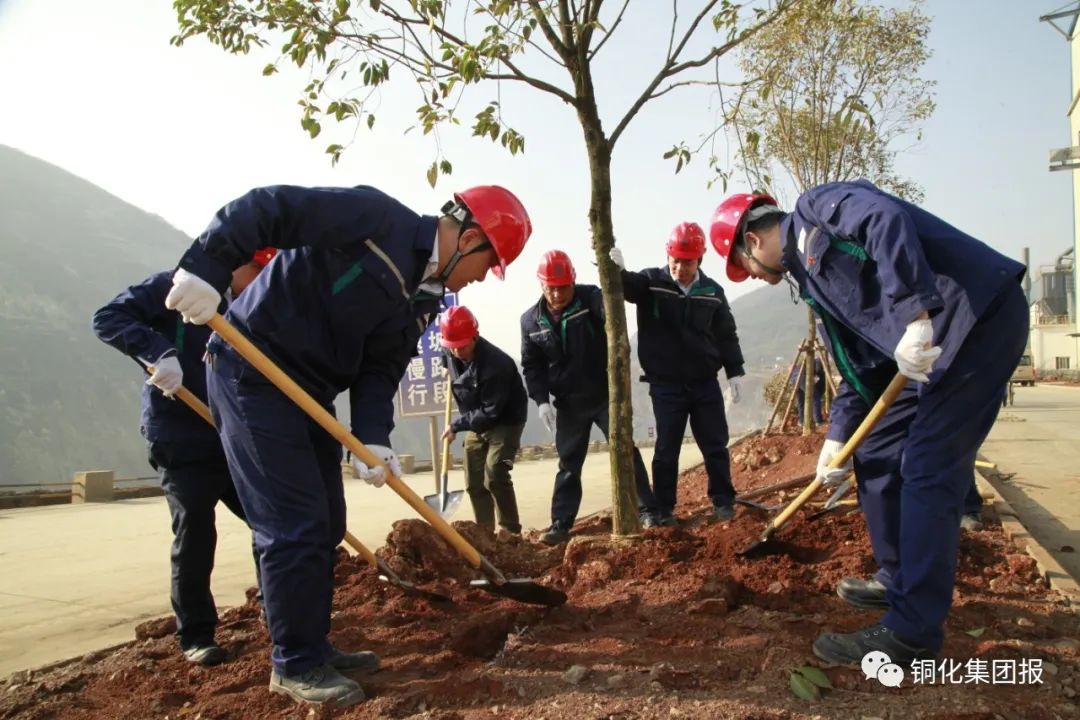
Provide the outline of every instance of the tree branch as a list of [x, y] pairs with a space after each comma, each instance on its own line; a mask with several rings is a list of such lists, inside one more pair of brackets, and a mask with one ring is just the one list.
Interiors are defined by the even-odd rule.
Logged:
[[[623, 4], [619, 11], [615, 20], [596, 47], [591, 50], [587, 56], [587, 60], [591, 62], [592, 60], [607, 41], [614, 33], [616, 29], [621, 22], [630, 0], [624, 0]], [[596, 12], [596, 16], [594, 20], [598, 23], [600, 0], [596, 0], [595, 6]]]

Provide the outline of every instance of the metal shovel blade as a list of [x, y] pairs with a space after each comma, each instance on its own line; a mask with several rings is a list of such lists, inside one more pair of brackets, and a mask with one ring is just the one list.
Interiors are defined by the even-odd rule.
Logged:
[[440, 514], [444, 517], [449, 517], [453, 515], [460, 504], [465, 491], [447, 491], [447, 478], [444, 478], [442, 485], [440, 496]]
[[743, 499], [737, 497], [734, 502], [749, 507], [769, 513], [775, 512], [783, 507], [783, 504], [767, 505], [753, 500]]
[[426, 599], [429, 601], [439, 603], [453, 603], [453, 599], [448, 596], [437, 592], [426, 590], [417, 586], [411, 582], [404, 580], [396, 575], [388, 576], [384, 574], [378, 574], [379, 581], [385, 582], [396, 587], [406, 594]]
[[812, 520], [827, 514], [840, 506], [841, 501], [854, 485], [850, 478], [840, 484], [821, 509], [810, 514], [808, 519]]
[[464, 491], [447, 492], [448, 479], [445, 475], [442, 480], [440, 489], [438, 493], [424, 497], [424, 502], [439, 514], [442, 518], [447, 519], [453, 516], [463, 497]]
[[471, 581], [470, 586], [489, 593], [512, 599], [524, 603], [549, 607], [557, 607], [567, 603], [567, 595], [559, 590], [541, 585], [529, 579], [510, 579], [502, 583], [497, 583], [487, 579], [480, 579]]

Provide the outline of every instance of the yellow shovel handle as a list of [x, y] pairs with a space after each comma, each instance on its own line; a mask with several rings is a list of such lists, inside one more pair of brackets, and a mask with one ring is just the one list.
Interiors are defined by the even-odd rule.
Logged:
[[[828, 465], [829, 469], [835, 469], [846, 463], [880, 420], [910, 380], [902, 374], [898, 372], [870, 411], [855, 431]], [[770, 525], [774, 528], [781, 527], [822, 485], [822, 478], [818, 475], [786, 508], [773, 519]]]
[[252, 365], [323, 428], [369, 467], [381, 466], [387, 479], [386, 484], [400, 496], [455, 548], [474, 567], [481, 568], [485, 558], [399, 478], [393, 473], [389, 467], [287, 375], [246, 337], [234, 328], [219, 314], [215, 313], [208, 323], [210, 327]]
[[[203, 402], [186, 388], [182, 387], [174, 394], [194, 411], [209, 423], [212, 427], [216, 427], [209, 409]], [[378, 567], [377, 557], [353, 535], [347, 529], [343, 539], [373, 567]], [[152, 366], [148, 371], [153, 372]]]

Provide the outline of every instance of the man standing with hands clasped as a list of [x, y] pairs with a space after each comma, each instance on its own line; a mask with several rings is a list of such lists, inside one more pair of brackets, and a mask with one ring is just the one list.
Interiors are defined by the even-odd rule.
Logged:
[[727, 276], [736, 283], [750, 277], [775, 284], [790, 277], [804, 300], [821, 316], [843, 382], [831, 409], [830, 428], [818, 461], [818, 473], [828, 483], [838, 483], [852, 470], [852, 464], [833, 470], [826, 468], [898, 370], [911, 381], [853, 457], [858, 489], [879, 571], [872, 579], [845, 578], [838, 586], [839, 596], [856, 607], [886, 610], [880, 621], [855, 632], [823, 634], [813, 645], [814, 653], [828, 663], [857, 665], [868, 651], [882, 651], [900, 666], [935, 657], [942, 647], [944, 623], [951, 605], [962, 510], [970, 486], [976, 454], [1000, 409], [1002, 392], [1026, 345], [1029, 314], [1020, 282], [1025, 268], [924, 210], [861, 181], [826, 184], [801, 194], [792, 212], [784, 213], [769, 195], [733, 194], [716, 209], [711, 231], [712, 244], [727, 261]]

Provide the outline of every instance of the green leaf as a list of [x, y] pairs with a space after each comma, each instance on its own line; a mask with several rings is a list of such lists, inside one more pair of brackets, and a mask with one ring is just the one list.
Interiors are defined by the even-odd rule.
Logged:
[[438, 172], [437, 164], [433, 162], [427, 171], [426, 176], [429, 184], [433, 189], [436, 184]]
[[276, 66], [272, 63], [265, 65], [262, 71], [262, 76], [269, 76], [278, 72]]
[[818, 668], [809, 665], [798, 668], [797, 672], [807, 679], [814, 685], [819, 688], [825, 688], [830, 689], [833, 687], [827, 675]]
[[796, 672], [790, 674], [789, 682], [789, 686], [793, 693], [801, 699], [808, 701], [815, 701], [820, 699], [820, 691], [812, 682], [802, 675]]
[[974, 638], [978, 638], [982, 636], [987, 628], [981, 626], [980, 628], [973, 629], [964, 632]]
[[375, 123], [375, 117], [372, 113], [367, 116], [367, 125], [370, 131]]

